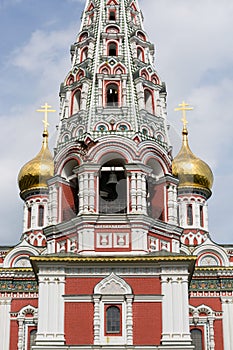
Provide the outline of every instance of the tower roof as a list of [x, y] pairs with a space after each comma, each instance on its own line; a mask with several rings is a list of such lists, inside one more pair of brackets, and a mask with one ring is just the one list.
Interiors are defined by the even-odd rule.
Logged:
[[[183, 128], [182, 135], [183, 139], [181, 148], [178, 154], [174, 159], [172, 163], [172, 169], [173, 175], [179, 179], [179, 183], [178, 188], [181, 189], [187, 188], [200, 189], [207, 190], [211, 195], [211, 190], [213, 183], [213, 174], [209, 166], [202, 160], [195, 155], [194, 155], [189, 146], [188, 139], [187, 120], [184, 112], [183, 116]], [[187, 108], [188, 105], [183, 102], [182, 108], [176, 110], [182, 110], [183, 112], [193, 108]]]
[[48, 137], [49, 135], [47, 129], [48, 124], [47, 117], [47, 112], [56, 112], [48, 108], [52, 107], [46, 103], [45, 106], [42, 106], [43, 110], [38, 110], [36, 111], [45, 113], [45, 118], [43, 121], [44, 125], [43, 138], [42, 146], [40, 152], [31, 160], [24, 165], [21, 169], [18, 176], [18, 183], [20, 191], [20, 195], [23, 199], [28, 192], [28, 191], [41, 189], [39, 190], [48, 189], [47, 180], [54, 175], [54, 164], [53, 157], [49, 149], [48, 144]]

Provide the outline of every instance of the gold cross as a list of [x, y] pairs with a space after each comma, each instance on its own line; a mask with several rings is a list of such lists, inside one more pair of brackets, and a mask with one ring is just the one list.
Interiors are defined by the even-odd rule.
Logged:
[[44, 117], [43, 121], [44, 125], [44, 131], [47, 131], [47, 127], [49, 126], [48, 119], [48, 113], [51, 112], [56, 112], [56, 110], [51, 109], [51, 106], [46, 103], [45, 104], [45, 105], [40, 107], [43, 109], [38, 109], [37, 112], [41, 112], [44, 113]]
[[186, 103], [183, 101], [179, 106], [178, 108], [175, 108], [175, 111], [182, 111], [182, 120], [184, 129], [186, 129], [186, 127], [188, 123], [186, 116], [186, 111], [194, 110], [193, 109], [193, 107], [188, 107], [189, 105], [190, 104]]

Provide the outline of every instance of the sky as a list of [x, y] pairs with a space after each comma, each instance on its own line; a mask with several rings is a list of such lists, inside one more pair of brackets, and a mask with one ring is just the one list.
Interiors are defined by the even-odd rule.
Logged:
[[[193, 111], [188, 113], [189, 142], [192, 151], [211, 166], [214, 176], [213, 196], [209, 199], [209, 226], [211, 238], [218, 243], [233, 243], [233, 230], [231, 226], [233, 189], [231, 185], [233, 180], [233, 47], [232, 43], [233, 29], [233, 0], [138, 0], [144, 16], [144, 26], [150, 41], [156, 45], [156, 57], [155, 66], [158, 73], [167, 86], [168, 119], [175, 156], [179, 149], [181, 141], [181, 115], [173, 110], [184, 100], [194, 107]], [[85, 0], [0, 0], [0, 133], [0, 245], [17, 245], [22, 234], [23, 214], [23, 202], [20, 198], [17, 183], [17, 178], [20, 168], [37, 154], [41, 146], [42, 138], [42, 115], [35, 110], [48, 101], [57, 112], [50, 115], [50, 140], [51, 150], [56, 138], [56, 126], [59, 121], [59, 88], [70, 68], [70, 45], [74, 42], [80, 27], [80, 18]]]

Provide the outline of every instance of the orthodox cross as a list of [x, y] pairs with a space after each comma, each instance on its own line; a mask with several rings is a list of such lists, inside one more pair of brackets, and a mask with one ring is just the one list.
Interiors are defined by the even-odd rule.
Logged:
[[186, 111], [194, 110], [193, 109], [193, 107], [189, 107], [189, 104], [184, 102], [184, 100], [180, 105], [179, 103], [179, 107], [175, 108], [175, 111], [182, 111], [182, 120], [184, 129], [186, 129], [188, 122], [186, 116]]
[[40, 107], [43, 109], [38, 109], [37, 112], [39, 112], [44, 113], [44, 117], [43, 121], [44, 125], [44, 131], [48, 132], [47, 131], [47, 129], [49, 125], [48, 120], [48, 113], [51, 112], [56, 112], [56, 110], [51, 109], [51, 106], [46, 103], [45, 104], [45, 105]]

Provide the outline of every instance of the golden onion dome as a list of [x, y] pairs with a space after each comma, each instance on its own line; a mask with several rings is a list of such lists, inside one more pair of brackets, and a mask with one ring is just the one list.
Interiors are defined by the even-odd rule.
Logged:
[[22, 198], [26, 192], [30, 190], [37, 189], [46, 189], [48, 188], [47, 184], [47, 180], [54, 175], [54, 164], [53, 157], [48, 147], [48, 134], [47, 130], [44, 130], [43, 135], [43, 141], [41, 149], [37, 156], [30, 161], [25, 164], [21, 169], [18, 176], [18, 183], [20, 190], [20, 194]]
[[194, 155], [190, 149], [188, 142], [188, 131], [185, 125], [182, 132], [183, 140], [181, 149], [177, 156], [174, 159], [172, 165], [172, 171], [173, 175], [179, 179], [179, 183], [178, 188], [181, 189], [188, 187], [196, 188], [206, 190], [211, 194], [211, 190], [213, 183], [213, 174], [209, 166], [203, 161], [199, 158]]

